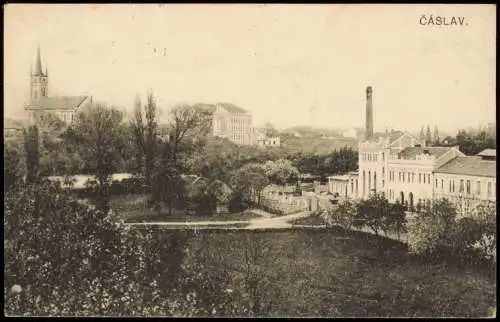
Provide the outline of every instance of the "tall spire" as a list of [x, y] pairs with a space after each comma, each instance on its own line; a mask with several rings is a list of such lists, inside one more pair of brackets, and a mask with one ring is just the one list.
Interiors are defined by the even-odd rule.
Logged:
[[40, 46], [38, 46], [37, 53], [36, 65], [35, 70], [34, 76], [43, 76], [41, 61], [40, 48]]

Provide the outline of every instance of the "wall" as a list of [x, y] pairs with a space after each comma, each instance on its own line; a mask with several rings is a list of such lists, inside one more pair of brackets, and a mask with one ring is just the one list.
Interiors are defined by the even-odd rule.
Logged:
[[309, 210], [313, 211], [317, 210], [318, 206], [318, 199], [314, 197], [304, 196], [294, 196], [280, 195], [277, 193], [273, 193], [271, 192], [261, 196], [260, 202], [260, 206], [265, 210], [270, 212], [283, 215]]

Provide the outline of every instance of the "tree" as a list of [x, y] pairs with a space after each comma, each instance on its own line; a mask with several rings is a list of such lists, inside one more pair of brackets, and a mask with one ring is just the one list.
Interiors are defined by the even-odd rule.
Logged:
[[276, 129], [272, 123], [268, 122], [264, 124], [265, 132], [265, 133], [267, 137], [275, 137], [279, 136], [279, 132]]
[[433, 141], [436, 145], [440, 143], [440, 139], [437, 125], [435, 125], [434, 130], [433, 137]]
[[322, 214], [322, 217], [326, 223], [327, 226], [331, 226], [338, 225], [342, 227], [347, 230], [351, 229], [356, 218], [358, 209], [355, 200], [344, 198], [338, 201], [337, 207], [332, 207]]
[[102, 104], [97, 104], [89, 107], [78, 115], [77, 119], [73, 126], [68, 130], [68, 138], [74, 144], [88, 169], [97, 178], [97, 192], [98, 202], [101, 207], [107, 208], [109, 199], [108, 192], [110, 177], [119, 168], [123, 155], [125, 143], [124, 138], [125, 129], [122, 123], [123, 116], [122, 112], [115, 108], [106, 106]]
[[4, 142], [4, 191], [7, 191], [16, 186], [22, 182], [24, 174], [24, 167], [25, 157], [23, 153], [22, 148], [13, 143]]
[[353, 222], [354, 226], [361, 227], [367, 225], [377, 236], [381, 230], [387, 234], [388, 230], [389, 232], [388, 220], [390, 213], [388, 200], [380, 193], [373, 193], [369, 198], [365, 200], [361, 200], [358, 204], [358, 208], [356, 220]]
[[175, 199], [181, 197], [177, 191], [182, 191], [183, 181], [180, 175], [190, 170], [190, 160], [196, 153], [201, 151], [211, 126], [211, 113], [197, 106], [181, 105], [174, 108], [171, 113], [172, 119], [168, 133], [168, 140], [162, 144], [159, 166], [155, 172], [153, 180], [155, 184], [153, 202], [164, 201], [168, 202], [169, 214], [171, 214]]
[[425, 138], [424, 126], [422, 126], [420, 131], [419, 138], [419, 139], [424, 140]]
[[409, 245], [410, 251], [417, 253], [431, 253], [436, 250], [448, 246], [452, 243], [453, 229], [456, 216], [456, 211], [452, 204], [447, 199], [443, 199], [439, 200], [435, 200], [432, 204], [425, 205], [423, 210], [410, 222], [408, 227], [409, 239]]
[[425, 138], [426, 144], [431, 144], [432, 140], [432, 136], [431, 132], [430, 127], [428, 124], [426, 127], [426, 131]]
[[299, 171], [292, 165], [291, 161], [283, 159], [280, 159], [276, 161], [270, 161], [266, 162], [264, 166], [264, 170], [270, 181], [276, 184], [283, 186], [283, 187], [292, 180], [297, 179], [299, 175]]
[[260, 198], [261, 192], [269, 183], [269, 181], [263, 166], [259, 164], [251, 163], [245, 165], [239, 169], [235, 172], [232, 178], [232, 184], [233, 190], [240, 192], [248, 201], [255, 202], [257, 199], [257, 204], [260, 204]]
[[494, 149], [496, 148], [496, 138], [492, 136], [485, 131], [480, 132], [475, 134], [471, 132], [464, 130], [460, 130], [456, 136], [456, 140], [459, 147], [460, 151], [467, 155], [474, 155], [480, 152], [485, 149], [489, 148]]
[[[74, 200], [58, 185], [42, 180], [41, 182], [25, 186], [7, 193], [4, 204], [4, 276], [5, 310], [8, 315], [50, 316], [93, 315], [128, 316], [192, 314], [193, 308], [183, 300], [184, 296], [170, 292], [174, 287], [164, 279], [180, 270], [180, 259], [184, 254], [178, 251], [183, 244], [178, 241], [156, 240], [150, 231], [129, 230], [114, 213], [105, 213], [87, 204]], [[15, 285], [16, 293], [8, 291]], [[163, 245], [164, 249], [159, 249], [159, 244]], [[181, 299], [176, 304], [174, 298]]]
[[38, 180], [39, 172], [39, 133], [37, 125], [33, 125], [24, 130], [24, 138], [26, 157], [26, 163], [27, 171], [26, 180], [28, 183], [32, 183]]
[[134, 142], [138, 152], [137, 155], [138, 164], [144, 175], [146, 184], [148, 191], [151, 189], [151, 178], [157, 155], [158, 133], [157, 106], [152, 92], [148, 94], [147, 101], [143, 118], [143, 114], [140, 99], [139, 97], [136, 98], [134, 114], [134, 118], [131, 123], [132, 131], [134, 135]]
[[398, 240], [400, 240], [400, 234], [407, 231], [406, 226], [407, 228], [407, 222], [406, 218], [405, 207], [398, 201], [394, 204], [389, 204], [389, 212], [388, 216], [385, 221], [386, 226], [388, 231], [396, 231]]

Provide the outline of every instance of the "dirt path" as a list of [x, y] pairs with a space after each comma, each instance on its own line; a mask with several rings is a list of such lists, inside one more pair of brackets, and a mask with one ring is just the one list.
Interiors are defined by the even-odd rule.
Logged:
[[[245, 227], [227, 227], [233, 229], [264, 229], [271, 228], [275, 229], [292, 227], [291, 221], [301, 218], [307, 217], [313, 214], [309, 211], [306, 211], [284, 216], [274, 216], [259, 209], [259, 214], [265, 213], [265, 218], [259, 218], [243, 221], [209, 221], [187, 222], [155, 222], [133, 223], [127, 223], [127, 225], [134, 226], [161, 226], [173, 228], [181, 227], [186, 228], [191, 227], [196, 228], [202, 225], [204, 229], [211, 228], [205, 226], [218, 226], [218, 228], [225, 225], [229, 226], [244, 223], [249, 225]], [[255, 210], [251, 211], [255, 213]]]

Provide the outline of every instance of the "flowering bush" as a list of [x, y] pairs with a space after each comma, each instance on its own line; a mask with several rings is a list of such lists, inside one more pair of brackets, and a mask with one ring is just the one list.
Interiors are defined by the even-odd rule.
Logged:
[[471, 244], [470, 247], [472, 248], [479, 253], [485, 258], [489, 260], [494, 260], [492, 261], [496, 262], [496, 236], [492, 234], [483, 234], [480, 239]]
[[[152, 268], [156, 262], [150, 260], [159, 257], [155, 250], [151, 232], [140, 232], [129, 229], [112, 211], [106, 214], [88, 205], [72, 199], [57, 185], [47, 182], [25, 186], [7, 193], [4, 203], [5, 275], [4, 283], [5, 307], [5, 315], [74, 315], [78, 316], [107, 315], [120, 316], [189, 314], [191, 303], [185, 300], [178, 303], [168, 300], [169, 291], [159, 287], [162, 275]], [[163, 267], [165, 274], [172, 273]], [[179, 313], [185, 309], [184, 314]]]

